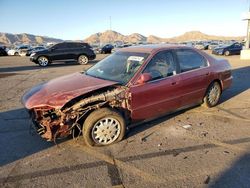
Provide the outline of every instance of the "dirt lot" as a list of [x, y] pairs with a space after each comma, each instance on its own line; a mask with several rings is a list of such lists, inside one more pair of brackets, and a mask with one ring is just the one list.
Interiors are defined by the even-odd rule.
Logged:
[[[250, 74], [250, 61], [241, 61], [238, 56], [232, 56], [228, 58], [233, 68], [234, 82], [232, 88], [223, 93], [220, 104], [216, 108], [208, 109], [200, 106], [168, 116], [153, 121], [133, 128], [122, 142], [107, 147], [89, 148], [84, 145], [81, 137], [77, 140], [68, 139], [59, 141], [58, 145], [44, 141], [30, 129], [28, 116], [20, 102], [20, 98], [26, 90], [39, 83], [44, 82], [56, 77], [85, 69], [92, 65], [80, 65], [72, 64], [62, 65], [55, 64], [43, 69], [30, 62], [27, 57], [0, 57], [0, 81], [1, 85], [0, 96], [0, 187], [136, 187], [233, 187], [250, 187]], [[97, 60], [102, 59], [104, 55], [98, 55]], [[188, 124], [190, 128], [183, 128]]]

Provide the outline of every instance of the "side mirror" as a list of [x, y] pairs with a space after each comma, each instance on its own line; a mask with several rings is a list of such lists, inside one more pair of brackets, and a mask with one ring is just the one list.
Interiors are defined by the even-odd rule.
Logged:
[[50, 51], [54, 51], [56, 49], [54, 48], [50, 48]]
[[143, 73], [139, 78], [136, 83], [139, 84], [143, 84], [153, 79], [152, 78], [152, 77], [150, 73]]

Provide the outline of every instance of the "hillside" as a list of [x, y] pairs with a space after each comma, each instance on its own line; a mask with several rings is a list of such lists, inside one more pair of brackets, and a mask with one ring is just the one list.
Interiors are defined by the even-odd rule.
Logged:
[[[89, 43], [92, 44], [102, 44], [109, 43], [117, 41], [121, 41], [127, 43], [151, 43], [174, 42], [192, 41], [197, 40], [242, 40], [245, 38], [243, 37], [229, 37], [209, 35], [203, 33], [199, 31], [193, 31], [187, 32], [182, 35], [170, 38], [162, 38], [157, 36], [151, 35], [147, 37], [142, 35], [138, 33], [134, 33], [130, 35], [124, 35], [118, 32], [110, 30], [108, 30], [102, 33], [100, 32], [92, 35], [85, 39], [84, 41]], [[19, 34], [1, 33], [0, 31], [0, 44], [6, 45], [10, 45], [15, 44], [13, 45], [24, 44], [42, 44], [51, 42], [54, 43], [62, 42], [64, 40], [43, 36], [38, 36], [25, 33]]]
[[30, 34], [25, 33], [19, 34], [1, 33], [0, 34], [0, 44], [8, 45], [15, 44], [40, 44], [52, 42], [55, 43], [61, 42], [64, 40], [58, 39], [42, 36], [38, 36]]
[[94, 43], [108, 43], [117, 41], [121, 41], [129, 43], [135, 43], [146, 42], [151, 43], [172, 42], [182, 42], [186, 41], [205, 40], [242, 40], [245, 38], [241, 36], [239, 37], [228, 37], [220, 36], [208, 35], [203, 33], [199, 31], [193, 31], [187, 32], [182, 35], [176, 37], [170, 38], [162, 38], [152, 35], [146, 37], [140, 34], [136, 33], [129, 35], [122, 35], [122, 34], [115, 31], [113, 31], [109, 30], [102, 33], [97, 33], [90, 36], [83, 41], [93, 44]]
[[191, 32], [187, 32], [182, 35], [176, 37], [164, 39], [166, 41], [171, 42], [175, 42], [182, 41], [180, 42], [186, 41], [203, 40], [243, 40], [244, 38], [243, 36], [235, 37], [228, 37], [222, 36], [208, 35], [203, 33], [199, 31], [189, 31]]
[[122, 34], [115, 31], [108, 30], [102, 33], [97, 33], [90, 36], [83, 41], [93, 44], [94, 43], [108, 43], [117, 41], [121, 41], [131, 43], [146, 42], [147, 38], [144, 36], [140, 34], [136, 33], [134, 33], [130, 35], [122, 35]]

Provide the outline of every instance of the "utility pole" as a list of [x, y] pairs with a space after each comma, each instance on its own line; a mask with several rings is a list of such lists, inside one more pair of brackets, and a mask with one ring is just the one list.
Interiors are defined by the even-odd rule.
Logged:
[[112, 28], [112, 20], [110, 15], [109, 19], [110, 23], [110, 32]]
[[[112, 19], [110, 15], [109, 18], [109, 24], [110, 28], [109, 28], [111, 32], [112, 28]], [[109, 38], [109, 43], [112, 43], [113, 41], [113, 39], [111, 35]]]

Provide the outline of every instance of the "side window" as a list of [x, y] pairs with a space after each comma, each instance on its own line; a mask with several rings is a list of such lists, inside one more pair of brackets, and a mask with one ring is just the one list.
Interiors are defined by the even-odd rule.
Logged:
[[66, 48], [76, 48], [78, 46], [74, 43], [66, 43]]
[[83, 48], [90, 48], [89, 44], [85, 43], [80, 43], [82, 44], [78, 44]]
[[80, 43], [74, 43], [72, 47], [77, 48], [83, 48], [83, 45]]
[[63, 49], [68, 47], [67, 46], [66, 43], [61, 43], [54, 45], [53, 48], [59, 49]]
[[64, 49], [68, 47], [67, 43], [61, 43], [59, 44], [58, 44], [57, 48], [60, 49]]
[[242, 46], [238, 43], [235, 43], [234, 46], [235, 47], [239, 48], [240, 47]]
[[207, 60], [202, 56], [196, 52], [192, 50], [187, 50], [183, 49], [185, 50], [177, 50], [176, 53], [180, 66], [181, 72], [184, 72], [200, 68], [208, 66], [207, 65]]
[[152, 80], [163, 78], [177, 74], [176, 73], [176, 64], [173, 57], [172, 53], [169, 51], [163, 51], [158, 53], [151, 59], [151, 60], [148, 64], [143, 73], [150, 73], [152, 77]]

